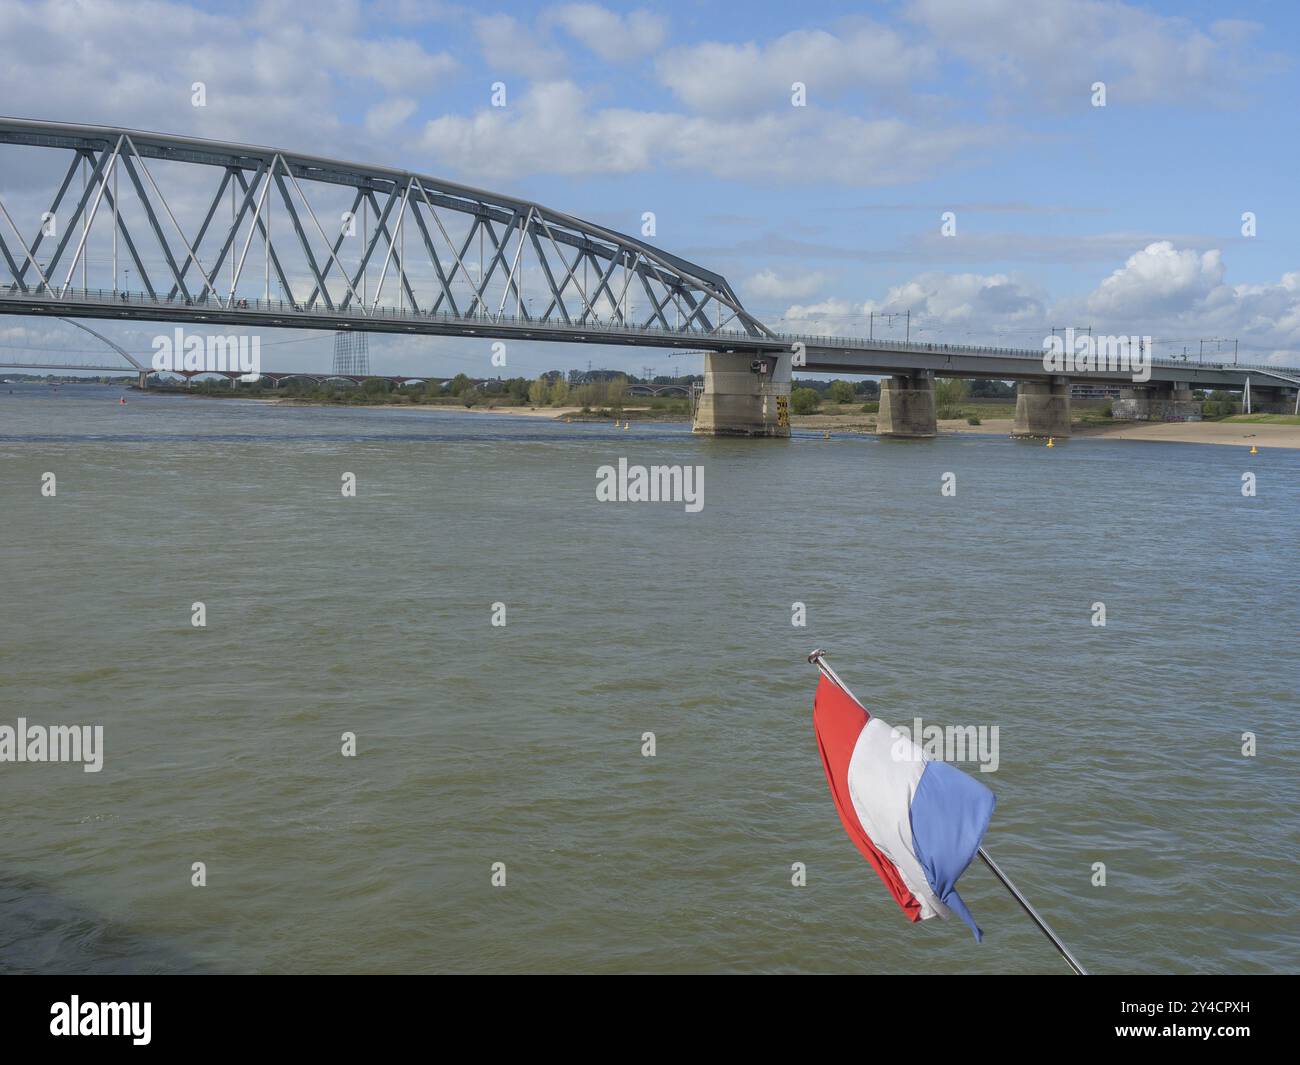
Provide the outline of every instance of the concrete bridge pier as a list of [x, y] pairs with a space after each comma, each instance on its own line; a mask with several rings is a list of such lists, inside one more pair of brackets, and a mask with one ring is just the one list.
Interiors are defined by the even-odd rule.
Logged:
[[919, 371], [914, 374], [893, 376], [882, 379], [877, 427], [880, 436], [891, 438], [934, 438], [937, 432], [934, 392], [934, 379], [932, 371]]
[[736, 352], [711, 352], [704, 355], [704, 387], [694, 415], [693, 432], [719, 436], [790, 437], [789, 406], [792, 375], [792, 356]]
[[1117, 419], [1128, 420], [1149, 420], [1151, 415], [1151, 397], [1154, 390], [1153, 386], [1135, 385], [1131, 387], [1120, 387], [1120, 397], [1112, 402], [1112, 416]]
[[1016, 438], [1028, 438], [1069, 437], [1071, 433], [1071, 411], [1069, 381], [1065, 378], [1055, 378], [1050, 381], [1022, 381], [1018, 384], [1015, 416], [1011, 437]]
[[1191, 421], [1200, 421], [1202, 416], [1202, 408], [1201, 401], [1195, 398], [1190, 384], [1182, 382], [1176, 382], [1169, 388], [1166, 401], [1166, 416], [1172, 420]]
[[1257, 413], [1296, 414], [1296, 390], [1284, 387], [1274, 388], [1259, 388], [1252, 385], [1251, 392], [1251, 411]]
[[1201, 417], [1201, 403], [1194, 398], [1190, 385], [1183, 381], [1164, 384], [1137, 385], [1121, 388], [1120, 398], [1112, 403], [1112, 416], [1118, 419], [1145, 421], [1199, 421]]

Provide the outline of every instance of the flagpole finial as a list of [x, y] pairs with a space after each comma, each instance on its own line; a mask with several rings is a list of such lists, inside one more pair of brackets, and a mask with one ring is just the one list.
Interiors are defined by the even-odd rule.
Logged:
[[826, 653], [824, 649], [818, 648], [811, 652], [807, 657], [808, 662], [812, 664], [816, 664], [818, 659], [824, 656]]

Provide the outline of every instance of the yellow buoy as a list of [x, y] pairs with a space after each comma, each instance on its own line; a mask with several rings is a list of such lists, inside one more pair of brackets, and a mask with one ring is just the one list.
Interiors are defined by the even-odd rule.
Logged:
[[1249, 454], [1253, 455], [1259, 454], [1256, 445], [1252, 445]]
[[1054, 438], [1049, 437], [1046, 446], [1050, 448], [1055, 446], [1054, 443]]
[[825, 439], [829, 439], [830, 437], [830, 433], [827, 429], [827, 431], [824, 431], [823, 438]]
[[625, 422], [623, 426], [624, 431], [625, 430], [629, 430], [630, 428], [630, 422]]

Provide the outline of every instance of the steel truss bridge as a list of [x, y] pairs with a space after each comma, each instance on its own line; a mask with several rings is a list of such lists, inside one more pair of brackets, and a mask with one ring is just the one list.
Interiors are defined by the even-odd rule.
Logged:
[[33, 148], [32, 157], [59, 155], [62, 178], [36, 210], [11, 211], [0, 199], [0, 312], [250, 326], [281, 326], [648, 345], [703, 345], [721, 350], [774, 334], [746, 311], [724, 277], [639, 240], [536, 204], [415, 173], [259, 147], [112, 128], [0, 118], [0, 144]]
[[[278, 149], [107, 127], [0, 118], [0, 153], [23, 152], [17, 172], [49, 171], [48, 198], [14, 194], [9, 153], [0, 157], [0, 314], [148, 321], [250, 329], [294, 328], [668, 347], [770, 356], [795, 352], [795, 367], [817, 372], [877, 375], [931, 373], [942, 376], [1030, 380], [1048, 378], [1039, 350], [776, 334], [746, 310], [725, 277], [641, 240], [528, 201], [394, 168], [357, 164]], [[1240, 389], [1249, 374], [1289, 387], [1300, 383], [1300, 369], [1155, 359], [1151, 380]], [[75, 322], [117, 351], [125, 362], [0, 362], [0, 367], [145, 372], [150, 368], [99, 334]], [[1122, 373], [1088, 373], [1088, 379], [1125, 381]]]

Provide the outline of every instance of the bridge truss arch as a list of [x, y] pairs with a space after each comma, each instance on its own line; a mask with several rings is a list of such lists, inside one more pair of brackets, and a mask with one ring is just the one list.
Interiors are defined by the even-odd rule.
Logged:
[[116, 128], [0, 118], [0, 149], [30, 152], [13, 172], [27, 176], [53, 155], [46, 189], [25, 182], [16, 198], [0, 154], [0, 312], [392, 331], [682, 346], [779, 345], [773, 333], [746, 311], [725, 277], [636, 238], [539, 204], [418, 173], [271, 148]]

